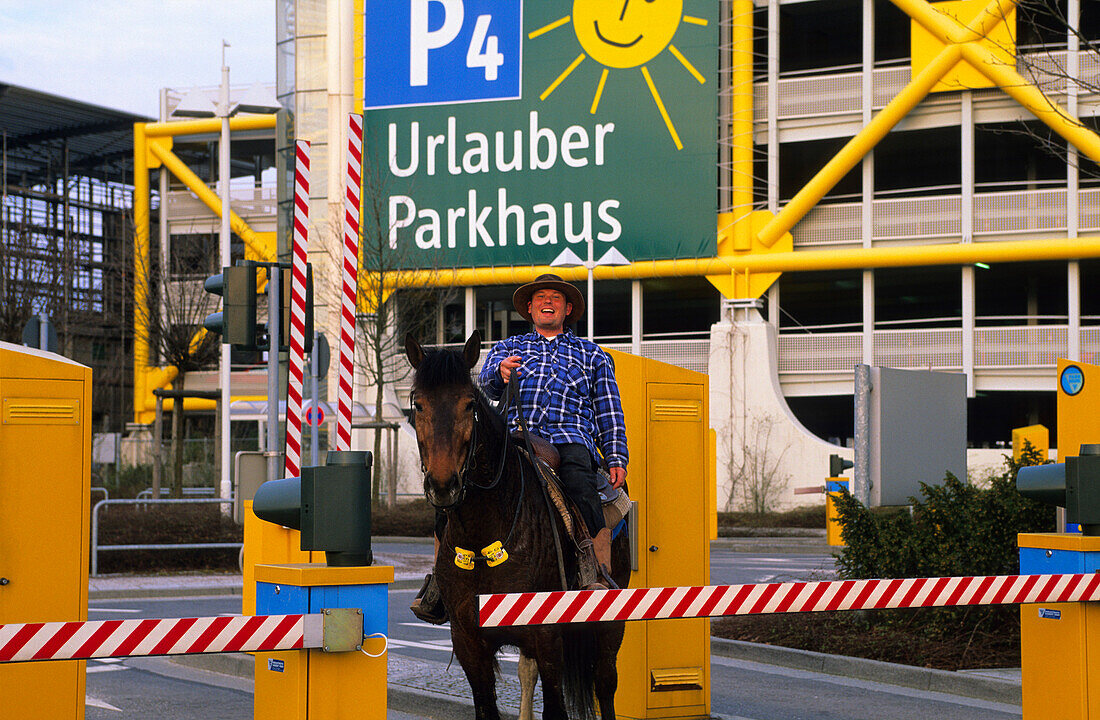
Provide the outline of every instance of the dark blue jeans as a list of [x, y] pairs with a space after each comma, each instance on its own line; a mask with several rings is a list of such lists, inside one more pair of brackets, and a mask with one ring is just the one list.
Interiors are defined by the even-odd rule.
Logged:
[[585, 444], [575, 443], [555, 444], [561, 458], [561, 462], [558, 474], [564, 490], [568, 496], [577, 506], [590, 534], [594, 536], [605, 526], [600, 497], [596, 489], [597, 483], [595, 461]]

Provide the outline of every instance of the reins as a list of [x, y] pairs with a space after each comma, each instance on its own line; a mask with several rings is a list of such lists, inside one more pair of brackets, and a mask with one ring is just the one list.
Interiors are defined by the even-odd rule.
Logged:
[[[478, 428], [481, 418], [478, 408], [484, 401], [484, 396], [479, 392], [465, 458], [459, 474], [460, 489], [454, 500], [446, 505], [438, 505], [428, 493], [427, 499], [435, 509], [447, 512], [456, 508], [465, 500], [467, 487], [488, 491], [496, 489], [502, 479], [509, 448], [512, 444], [509, 439], [507, 415], [510, 406], [515, 401], [518, 421], [526, 450], [535, 471], [551, 523], [551, 534], [553, 538], [560, 581], [562, 589], [568, 589], [562, 544], [554, 523], [555, 512], [550, 499], [546, 481], [541, 475], [537, 458], [530, 439], [530, 433], [525, 419], [518, 404], [516, 382], [505, 384], [505, 391], [499, 411], [504, 419], [504, 434], [500, 456], [492, 481], [485, 485], [479, 485], [467, 477], [474, 464], [475, 449], [478, 441]], [[509, 545], [515, 531], [522, 508], [525, 489], [525, 472], [520, 461], [520, 485], [516, 501], [516, 507], [510, 529], [502, 545]], [[414, 395], [410, 393], [410, 404], [415, 412]], [[472, 557], [472, 561], [486, 561], [485, 557]]]

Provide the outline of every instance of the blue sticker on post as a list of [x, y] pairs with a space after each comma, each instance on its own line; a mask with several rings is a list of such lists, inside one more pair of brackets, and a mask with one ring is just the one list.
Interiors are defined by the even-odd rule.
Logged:
[[269, 671], [278, 672], [284, 672], [285, 661], [281, 659], [269, 658], [268, 661], [268, 667]]
[[1063, 369], [1059, 379], [1059, 384], [1062, 391], [1069, 396], [1074, 396], [1081, 392], [1084, 384], [1084, 374], [1080, 367], [1075, 365], [1069, 365]]
[[514, 99], [521, 98], [522, 50], [522, 0], [371, 0], [365, 4], [364, 35], [366, 39], [364, 77], [364, 109]]
[[1046, 619], [1061, 620], [1061, 612], [1060, 610], [1044, 608], [1039, 608], [1039, 619]]

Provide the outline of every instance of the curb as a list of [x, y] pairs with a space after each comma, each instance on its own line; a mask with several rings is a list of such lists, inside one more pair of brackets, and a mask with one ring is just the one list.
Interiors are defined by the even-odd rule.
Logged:
[[211, 586], [181, 587], [135, 588], [101, 589], [96, 590], [88, 589], [88, 600], [132, 599], [139, 598], [173, 598], [196, 597], [229, 596], [241, 596], [243, 592], [243, 586]]
[[711, 636], [711, 655], [845, 677], [1005, 704], [1021, 705], [1021, 684], [1017, 681], [928, 668], [923, 668], [873, 660], [718, 638]]
[[254, 657], [247, 653], [224, 653], [220, 654], [205, 654], [169, 656], [167, 659], [174, 664], [194, 669], [252, 680], [254, 676]]
[[[711, 653], [716, 656], [838, 676], [1016, 706], [1021, 705], [1021, 686], [1019, 682], [965, 673], [915, 667], [886, 662], [711, 637]], [[434, 715], [461, 716], [468, 714], [473, 702], [446, 694], [389, 683], [388, 688], [390, 707], [407, 712], [423, 712], [430, 709]], [[168, 658], [173, 663], [190, 668], [242, 678], [251, 679], [254, 673], [254, 657], [245, 653], [227, 653], [212, 655], [181, 655]]]

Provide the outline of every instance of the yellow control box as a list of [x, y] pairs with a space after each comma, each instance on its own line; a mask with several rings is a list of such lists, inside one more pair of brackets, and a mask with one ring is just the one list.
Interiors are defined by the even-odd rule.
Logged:
[[255, 565], [257, 607], [261, 614], [316, 613], [335, 608], [357, 608], [362, 610], [364, 639], [361, 651], [327, 652], [321, 649], [255, 653], [254, 717], [275, 720], [385, 720], [387, 713], [387, 666], [388, 584], [393, 582], [394, 570], [391, 566], [331, 567], [315, 564]]
[[[641, 357], [610, 351], [615, 363], [631, 454], [627, 483], [634, 506], [631, 517], [634, 559], [631, 587], [688, 586], [709, 584], [709, 539], [715, 510], [712, 489], [714, 456], [708, 419], [709, 387], [706, 375]], [[615, 708], [619, 718], [696, 718], [710, 715], [710, 624], [708, 619], [669, 619], [627, 623], [625, 639], [618, 656], [619, 683]]]
[[[0, 509], [0, 623], [14, 623], [86, 620], [89, 552], [89, 496], [91, 457], [91, 369], [54, 354], [0, 342]], [[0, 664], [0, 715], [21, 720], [53, 720], [85, 717], [85, 661], [49, 662]]]

